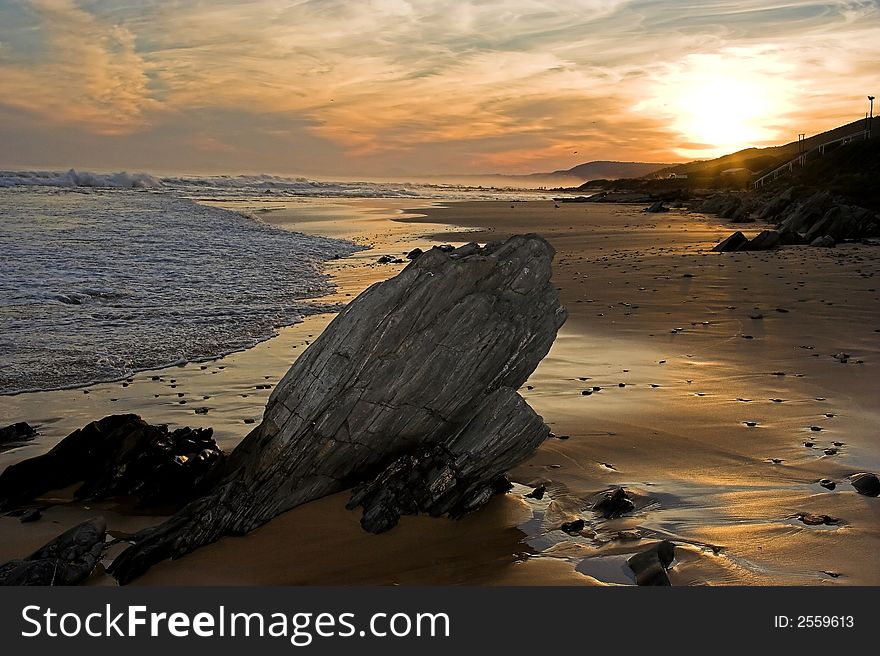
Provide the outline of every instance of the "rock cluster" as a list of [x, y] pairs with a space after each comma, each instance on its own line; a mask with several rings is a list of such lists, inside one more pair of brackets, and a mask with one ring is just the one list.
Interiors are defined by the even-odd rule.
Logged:
[[74, 496], [80, 499], [101, 499], [116, 496], [134, 497], [142, 504], [148, 504], [180, 506], [206, 491], [209, 472], [225, 457], [213, 439], [211, 429], [180, 428], [170, 433], [165, 426], [151, 426], [136, 415], [113, 415], [91, 423], [73, 432], [47, 453], [7, 467], [0, 475], [0, 511], [28, 502], [49, 491], [81, 483]]
[[794, 188], [790, 187], [770, 196], [754, 192], [716, 194], [692, 208], [698, 211], [715, 214], [739, 223], [758, 221], [775, 224], [775, 230], [766, 230], [750, 241], [744, 242], [738, 237], [732, 242], [727, 238], [712, 250], [723, 252], [742, 250], [770, 250], [781, 245], [804, 244], [820, 247], [832, 247], [841, 241], [880, 236], [880, 216], [868, 209], [843, 203], [827, 191], [818, 191], [806, 197], [798, 195]]

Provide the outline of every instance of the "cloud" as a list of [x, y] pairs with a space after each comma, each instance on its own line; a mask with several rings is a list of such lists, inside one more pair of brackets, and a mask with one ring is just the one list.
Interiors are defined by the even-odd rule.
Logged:
[[39, 18], [41, 31], [46, 43], [46, 51], [43, 57], [17, 64], [0, 65], [0, 96], [6, 105], [29, 111], [49, 121], [85, 126], [98, 134], [114, 134], [138, 129], [144, 112], [156, 104], [148, 96], [148, 81], [143, 60], [135, 53], [135, 35], [123, 26], [103, 23], [68, 0], [31, 0], [30, 5]]
[[[857, 116], [880, 59], [880, 11], [875, 1], [827, 0], [678, 0], [379, 0], [356, 2], [337, 0], [172, 0], [39, 0], [6, 4], [0, 2], [0, 103], [57, 126], [71, 125], [103, 136], [94, 145], [100, 150], [107, 139], [150, 134], [157, 140], [189, 128], [193, 133], [165, 144], [176, 167], [210, 154], [219, 168], [236, 168], [252, 142], [264, 144], [266, 158], [302, 173], [315, 159], [288, 144], [325, 144], [325, 151], [343, 155], [324, 172], [500, 168], [513, 172], [540, 166], [559, 168], [589, 159], [678, 159], [699, 154], [686, 144], [704, 143], [711, 149], [764, 143], [822, 129]], [[721, 143], [689, 108], [724, 86], [753, 98], [734, 144]], [[236, 116], [238, 121], [199, 121], [199, 116]]]

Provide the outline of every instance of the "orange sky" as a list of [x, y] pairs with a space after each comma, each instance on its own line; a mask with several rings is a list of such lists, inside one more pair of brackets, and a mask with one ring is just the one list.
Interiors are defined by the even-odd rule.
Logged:
[[0, 0], [0, 166], [148, 170], [158, 172], [263, 172], [328, 176], [397, 177], [447, 173], [526, 172], [563, 168], [594, 159], [673, 161], [713, 156], [748, 146], [784, 142], [856, 119], [867, 110], [866, 94], [878, 91], [877, 64], [880, 60], [880, 9], [876, 1], [825, 2], [730, 0], [663, 2], [656, 0], [372, 0], [229, 1], [215, 0]]

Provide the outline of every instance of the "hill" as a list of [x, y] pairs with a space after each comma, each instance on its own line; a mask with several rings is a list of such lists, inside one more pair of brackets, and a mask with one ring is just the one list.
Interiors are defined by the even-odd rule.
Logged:
[[[620, 180], [594, 179], [571, 191], [599, 189], [618, 189], [637, 190], [663, 195], [675, 192], [682, 197], [698, 190], [749, 189], [757, 178], [796, 158], [803, 147], [804, 153], [826, 143], [864, 130], [866, 119], [861, 119], [806, 138], [802, 145], [795, 141], [778, 146], [763, 148], [749, 148], [714, 159], [670, 166], [637, 179]], [[804, 185], [831, 189], [832, 185], [841, 196], [866, 198], [871, 195], [866, 189], [872, 186], [865, 176], [870, 174], [861, 171], [868, 159], [877, 156], [880, 138], [880, 118], [874, 118], [874, 139], [830, 147], [821, 158], [814, 152], [804, 168], [796, 167], [792, 176], [785, 175], [780, 178], [780, 184], [804, 181]]]
[[672, 165], [661, 163], [628, 162], [600, 160], [580, 164], [568, 169], [542, 173], [535, 173], [520, 177], [533, 178], [540, 178], [549, 180], [561, 178], [569, 178], [584, 181], [601, 178], [606, 179], [639, 178], [668, 168]]

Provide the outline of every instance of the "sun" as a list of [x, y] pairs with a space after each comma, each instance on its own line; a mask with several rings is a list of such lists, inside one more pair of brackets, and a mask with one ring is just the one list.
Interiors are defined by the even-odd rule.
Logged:
[[718, 154], [758, 144], [773, 138], [775, 131], [772, 126], [778, 114], [778, 107], [774, 100], [775, 95], [758, 82], [725, 75], [706, 79], [694, 80], [690, 86], [674, 98], [673, 105], [676, 109], [673, 125], [693, 146], [699, 145], [699, 150], [713, 150]]
[[780, 126], [792, 110], [792, 101], [796, 96], [786, 70], [768, 58], [756, 56], [757, 53], [728, 53], [721, 55], [693, 55], [657, 75], [648, 97], [634, 107], [638, 111], [647, 111], [666, 119], [671, 132], [677, 135], [677, 142], [669, 144], [670, 149], [683, 156], [697, 158], [715, 157], [753, 146], [762, 146], [777, 141]]

